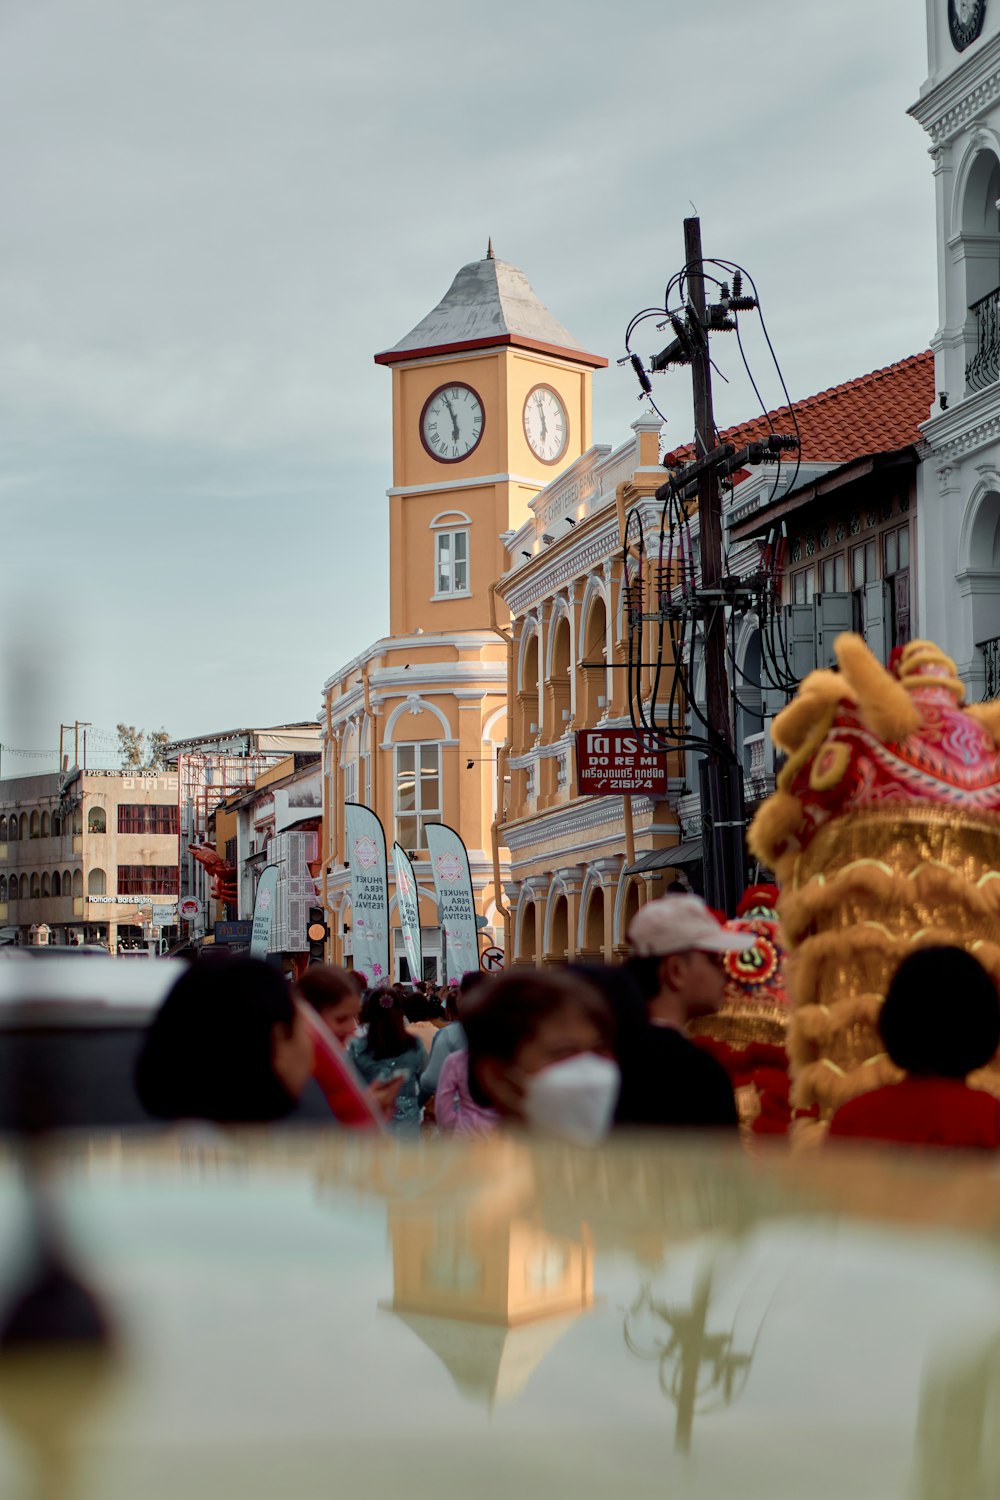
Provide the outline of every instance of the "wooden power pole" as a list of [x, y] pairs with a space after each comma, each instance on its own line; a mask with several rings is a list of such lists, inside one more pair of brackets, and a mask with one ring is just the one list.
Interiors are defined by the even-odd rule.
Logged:
[[[706, 716], [712, 748], [700, 764], [703, 854], [706, 894], [708, 904], [733, 916], [743, 889], [745, 877], [744, 831], [745, 827], [741, 766], [734, 750], [730, 705], [730, 688], [726, 657], [727, 618], [723, 592], [721, 491], [717, 466], [708, 464], [698, 478], [698, 499], [703, 637], [706, 683]], [[696, 454], [699, 461], [716, 448], [709, 339], [700, 221], [694, 217], [684, 220], [685, 268], [690, 322], [694, 324], [691, 355]]]

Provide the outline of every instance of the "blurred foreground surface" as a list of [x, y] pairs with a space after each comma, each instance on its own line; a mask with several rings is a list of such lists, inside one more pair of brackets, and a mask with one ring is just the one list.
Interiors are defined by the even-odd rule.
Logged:
[[[90, 1136], [48, 1148], [43, 1172], [74, 1267], [94, 1290], [117, 1332], [111, 1355], [45, 1351], [0, 1359], [0, 1496], [72, 1500], [252, 1500], [279, 1497], [476, 1495], [477, 1500], [628, 1500], [632, 1497], [963, 1500], [1000, 1494], [1000, 1179], [991, 1165], [842, 1155], [792, 1160], [669, 1141], [623, 1140], [597, 1153], [504, 1140], [468, 1145], [180, 1132]], [[22, 1269], [28, 1214], [19, 1165], [9, 1152], [0, 1159], [0, 1295], [6, 1303]]]

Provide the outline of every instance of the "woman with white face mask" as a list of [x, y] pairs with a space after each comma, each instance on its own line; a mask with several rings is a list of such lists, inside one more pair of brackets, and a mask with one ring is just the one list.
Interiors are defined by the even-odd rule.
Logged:
[[605, 1138], [612, 1121], [621, 1079], [612, 1055], [613, 1020], [607, 1003], [591, 985], [576, 975], [515, 971], [478, 987], [462, 1017], [468, 1044], [468, 1092], [478, 1109], [495, 1111], [501, 1122], [519, 1123], [541, 1134], [582, 1144], [594, 1144]]

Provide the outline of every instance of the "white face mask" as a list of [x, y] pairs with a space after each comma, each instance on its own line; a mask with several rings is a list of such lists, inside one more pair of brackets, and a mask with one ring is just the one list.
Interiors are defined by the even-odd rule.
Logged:
[[552, 1065], [529, 1077], [526, 1082], [523, 1110], [528, 1123], [549, 1135], [578, 1144], [593, 1145], [604, 1139], [610, 1128], [621, 1082], [618, 1066], [612, 1060], [587, 1052]]

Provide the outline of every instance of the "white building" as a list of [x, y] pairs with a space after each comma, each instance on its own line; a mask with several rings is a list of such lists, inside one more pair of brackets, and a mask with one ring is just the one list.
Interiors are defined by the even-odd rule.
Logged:
[[923, 431], [929, 449], [923, 465], [917, 557], [919, 594], [923, 602], [922, 630], [953, 656], [974, 697], [996, 694], [1000, 632], [1000, 6], [980, 0], [927, 0], [929, 75], [911, 112], [928, 133], [936, 187], [939, 323], [934, 339], [936, 399]]

